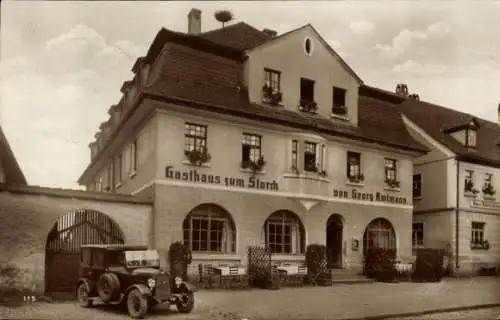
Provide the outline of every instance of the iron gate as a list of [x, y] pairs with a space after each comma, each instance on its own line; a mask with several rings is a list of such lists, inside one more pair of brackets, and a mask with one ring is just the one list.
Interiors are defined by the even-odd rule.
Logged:
[[68, 213], [57, 220], [48, 236], [46, 247], [45, 268], [46, 292], [70, 292], [74, 291], [76, 283], [79, 277], [80, 246], [84, 244], [124, 244], [124, 237], [120, 227], [106, 215], [100, 212], [91, 210], [79, 210]]

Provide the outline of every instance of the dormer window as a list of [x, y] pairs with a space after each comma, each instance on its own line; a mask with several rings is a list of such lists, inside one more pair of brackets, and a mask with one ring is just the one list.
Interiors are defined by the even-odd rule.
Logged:
[[476, 131], [473, 129], [467, 129], [466, 132], [466, 145], [467, 147], [471, 147], [475, 148], [476, 146]]

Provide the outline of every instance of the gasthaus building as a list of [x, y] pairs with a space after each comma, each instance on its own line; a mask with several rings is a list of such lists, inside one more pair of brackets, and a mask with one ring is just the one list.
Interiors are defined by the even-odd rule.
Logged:
[[273, 261], [303, 262], [306, 245], [316, 243], [328, 245], [330, 267], [360, 270], [364, 248], [374, 245], [397, 248], [400, 259], [411, 258], [412, 194], [413, 159], [426, 153], [428, 149], [410, 136], [396, 107], [371, 93], [363, 94], [363, 82], [310, 24], [280, 35], [269, 29], [260, 31], [242, 21], [207, 33], [201, 31], [201, 11], [194, 9], [188, 14], [188, 33], [160, 30], [144, 58], [139, 58], [133, 68], [136, 77], [123, 84], [121, 101], [109, 109], [110, 118], [102, 124], [91, 145], [91, 161], [78, 181], [88, 189], [153, 197], [154, 204], [149, 243], [164, 254], [173, 241], [183, 241], [193, 252], [192, 273], [202, 263], [246, 264], [248, 246], [268, 246], [273, 254]]

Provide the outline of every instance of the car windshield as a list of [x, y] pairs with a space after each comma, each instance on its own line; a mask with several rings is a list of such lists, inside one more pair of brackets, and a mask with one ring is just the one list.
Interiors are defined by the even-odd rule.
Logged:
[[158, 252], [155, 250], [138, 250], [134, 251], [125, 251], [125, 261], [127, 267], [159, 267], [160, 264]]

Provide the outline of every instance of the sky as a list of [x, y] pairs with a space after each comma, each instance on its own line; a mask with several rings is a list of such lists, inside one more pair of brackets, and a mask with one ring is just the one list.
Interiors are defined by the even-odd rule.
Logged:
[[280, 34], [310, 22], [362, 79], [365, 84], [393, 91], [397, 83], [407, 83], [410, 93], [418, 93], [421, 99], [497, 122], [497, 110], [500, 99], [500, 0], [462, 1], [323, 1], [179, 2], [129, 2], [5, 1], [1, 3], [0, 124], [29, 183], [33, 185], [76, 189], [81, 188], [76, 182], [90, 161], [89, 145], [100, 123], [108, 119], [107, 109], [120, 100], [122, 82], [133, 79], [131, 68], [137, 57], [144, 55], [156, 34], [162, 27], [181, 32], [187, 32], [187, 15], [192, 7], [202, 10], [202, 32], [221, 27], [213, 16], [215, 10], [230, 9], [235, 17], [231, 23], [244, 21], [259, 29], [267, 28], [275, 30]]

